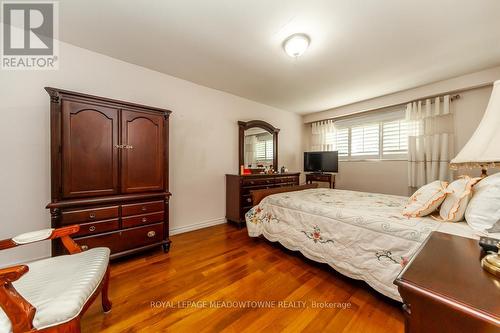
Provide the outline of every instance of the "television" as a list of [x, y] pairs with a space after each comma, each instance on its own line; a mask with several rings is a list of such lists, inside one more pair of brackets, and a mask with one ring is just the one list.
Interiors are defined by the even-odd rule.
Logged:
[[304, 152], [304, 172], [313, 172], [317, 173], [328, 172], [338, 172], [338, 151], [330, 151], [326, 152]]

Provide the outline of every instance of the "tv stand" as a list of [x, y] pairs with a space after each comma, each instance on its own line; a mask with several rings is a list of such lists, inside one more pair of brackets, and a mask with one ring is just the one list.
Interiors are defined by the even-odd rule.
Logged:
[[322, 182], [328, 182], [331, 189], [335, 189], [335, 174], [327, 173], [310, 173], [306, 174], [306, 183], [311, 185], [313, 181]]

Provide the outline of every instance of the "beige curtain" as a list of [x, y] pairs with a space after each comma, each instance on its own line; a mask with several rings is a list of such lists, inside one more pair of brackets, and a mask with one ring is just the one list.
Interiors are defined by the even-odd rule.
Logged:
[[328, 136], [334, 139], [335, 137], [335, 128], [333, 120], [328, 120], [312, 123], [311, 136], [311, 151], [331, 151], [336, 150], [336, 146], [335, 142], [331, 140], [327, 140], [327, 134], [329, 134]]
[[257, 137], [254, 135], [245, 136], [244, 160], [245, 166], [246, 167], [256, 167], [256, 151]]
[[406, 118], [410, 123], [410, 130], [408, 144], [408, 184], [411, 192], [420, 187], [435, 180], [452, 181], [452, 173], [449, 167], [449, 163], [453, 154], [454, 137], [453, 128], [453, 116], [450, 110], [450, 95], [444, 97], [413, 102], [408, 104], [406, 110]]

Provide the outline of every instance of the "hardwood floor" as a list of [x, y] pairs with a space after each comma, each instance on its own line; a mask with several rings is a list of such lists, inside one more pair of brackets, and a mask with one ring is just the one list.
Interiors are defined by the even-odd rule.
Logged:
[[[102, 313], [99, 302], [94, 303], [82, 320], [82, 332], [157, 332], [161, 331], [178, 332], [300, 332], [404, 332], [403, 316], [399, 304], [379, 294], [362, 282], [347, 278], [337, 273], [329, 266], [315, 263], [294, 252], [260, 238], [256, 239], [249, 238], [245, 228], [241, 229], [225, 224], [172, 237], [172, 248], [168, 255], [159, 250], [113, 263], [111, 267], [110, 297], [113, 303], [112, 312], [106, 315]], [[235, 301], [268, 301], [267, 308], [256, 308], [254, 303], [247, 303], [245, 307], [238, 307]], [[338, 308], [323, 308], [313, 307], [325, 304]], [[284, 308], [293, 305], [297, 308]], [[305, 306], [298, 301], [306, 302]]]

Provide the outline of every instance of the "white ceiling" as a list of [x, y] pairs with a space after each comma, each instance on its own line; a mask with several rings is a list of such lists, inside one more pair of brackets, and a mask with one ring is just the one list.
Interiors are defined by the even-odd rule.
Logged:
[[[120, 59], [200, 84], [290, 111], [305, 113], [323, 110], [449, 78], [500, 64], [500, 0], [494, 0], [301, 0], [170, 0], [166, 1], [150, 0], [66, 0], [60, 2], [60, 37], [64, 41]], [[310, 48], [303, 56], [295, 60], [286, 55], [280, 45], [288, 35], [299, 32], [308, 34], [312, 40]]]

